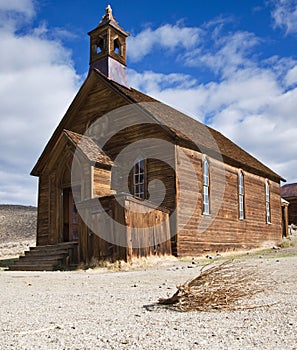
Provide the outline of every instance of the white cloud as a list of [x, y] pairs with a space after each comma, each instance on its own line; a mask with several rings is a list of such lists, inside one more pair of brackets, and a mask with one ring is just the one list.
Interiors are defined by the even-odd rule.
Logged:
[[274, 0], [273, 2], [274, 8], [272, 12], [272, 17], [274, 21], [274, 25], [275, 27], [279, 27], [285, 30], [286, 34], [297, 34], [297, 1], [295, 0]]
[[129, 81], [132, 86], [140, 90], [146, 90], [153, 91], [156, 93], [161, 92], [165, 88], [169, 86], [175, 86], [177, 89], [182, 88], [189, 88], [196, 85], [196, 80], [192, 77], [190, 75], [173, 73], [169, 74], [156, 73], [151, 71], [146, 71], [142, 73], [139, 73], [132, 69], [128, 69]]
[[195, 46], [199, 42], [202, 31], [201, 29], [193, 27], [184, 27], [179, 24], [174, 25], [166, 24], [154, 30], [148, 28], [144, 30], [134, 37], [130, 37], [127, 42], [128, 46], [127, 52], [131, 61], [135, 62], [141, 60], [145, 56], [152, 52], [155, 47], [161, 47], [165, 49], [172, 50], [176, 49], [177, 47], [181, 47], [185, 49], [189, 49]]
[[[289, 181], [297, 181], [297, 160], [296, 156], [297, 142], [297, 88], [294, 88], [297, 76], [297, 62], [290, 58], [275, 56], [261, 61], [255, 53], [257, 46], [261, 41], [252, 34], [244, 32], [236, 32], [225, 36], [216, 30], [217, 39], [211, 45], [207, 42], [199, 42], [199, 47], [186, 53], [185, 64], [189, 64], [193, 67], [198, 66], [207, 67], [218, 76], [218, 80], [198, 84], [191, 76], [171, 74], [167, 76], [162, 76], [153, 72], [146, 72], [141, 76], [135, 72], [133, 82], [137, 87], [158, 99], [179, 109], [214, 127], [281, 175]], [[176, 76], [181, 79], [176, 81]]]
[[[31, 28], [29, 33], [15, 35], [16, 27], [8, 26], [0, 26], [0, 49], [1, 53], [0, 60], [0, 127], [1, 131], [0, 146], [1, 151], [0, 156], [1, 171], [0, 182], [0, 203], [36, 204], [36, 179], [29, 175], [42, 150], [70, 103], [77, 89], [79, 78], [76, 74], [71, 61], [71, 53], [63, 47], [59, 41], [47, 39], [45, 35], [46, 28], [42, 31]], [[0, 10], [4, 6], [1, 1]]]
[[33, 2], [32, 0], [0, 0], [0, 11], [5, 12], [13, 12], [19, 15], [24, 15], [28, 18], [30, 18], [35, 14]]
[[250, 67], [254, 65], [252, 61], [248, 57], [249, 54], [260, 41], [254, 34], [246, 32], [237, 32], [223, 36], [216, 28], [211, 35], [212, 42], [208, 41], [194, 50], [187, 52], [184, 56], [184, 60], [185, 64], [192, 67], [199, 66], [205, 66], [211, 69], [215, 74], [220, 75], [224, 78], [227, 77], [235, 71], [239, 69]]
[[[142, 73], [137, 72], [129, 68], [128, 72], [130, 85], [134, 88], [146, 92], [151, 96], [158, 100], [166, 103], [189, 115], [191, 115], [193, 111], [197, 111], [199, 105], [201, 105], [202, 95], [202, 90], [198, 100], [197, 95], [197, 80], [190, 76], [191, 75], [171, 73], [173, 74], [163, 74], [150, 71], [146, 71]], [[183, 103], [179, 103], [182, 99]]]
[[297, 84], [297, 65], [292, 68], [293, 69], [288, 70], [288, 71], [285, 77], [285, 82], [287, 86], [292, 86]]

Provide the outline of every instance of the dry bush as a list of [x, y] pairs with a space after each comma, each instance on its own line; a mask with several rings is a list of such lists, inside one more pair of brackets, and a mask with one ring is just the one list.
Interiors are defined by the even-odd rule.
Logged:
[[[176, 262], [178, 258], [171, 256], [163, 255], [165, 256], [151, 256], [135, 258], [128, 262], [126, 262], [123, 260], [116, 260], [114, 261], [106, 259], [107, 260], [102, 260], [94, 258], [90, 261], [88, 267], [92, 269], [97, 268], [106, 268], [112, 271], [126, 271], [124, 272], [135, 270], [144, 270], [152, 268], [155, 268], [159, 266], [164, 266], [172, 264], [172, 262]], [[83, 266], [80, 267], [83, 268]]]
[[251, 266], [236, 264], [232, 261], [226, 261], [218, 265], [210, 264], [205, 266], [200, 270], [200, 274], [195, 278], [177, 287], [176, 293], [169, 298], [163, 298], [159, 299], [158, 304], [167, 305], [173, 305], [183, 311], [189, 311], [193, 310], [204, 311], [227, 310], [233, 310], [253, 308], [258, 306], [248, 304], [246, 299], [250, 300], [251, 297], [258, 293], [265, 291], [271, 286], [271, 282], [267, 278], [259, 278], [256, 268]]

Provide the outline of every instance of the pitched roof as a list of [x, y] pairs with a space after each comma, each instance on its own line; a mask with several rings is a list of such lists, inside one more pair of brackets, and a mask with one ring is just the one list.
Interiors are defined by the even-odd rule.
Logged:
[[287, 184], [281, 187], [281, 196], [285, 198], [293, 197], [297, 197], [297, 183], [293, 183], [291, 184]]
[[[211, 128], [167, 105], [135, 89], [125, 87], [109, 79], [96, 69], [92, 69], [87, 78], [64, 117], [55, 131], [31, 173], [33, 175], [38, 176], [44, 164], [45, 155], [50, 151], [59, 137], [74, 110], [77, 103], [83, 103], [84, 99], [87, 98], [88, 91], [96, 79], [98, 79], [117, 94], [123, 97], [127, 102], [127, 104], [139, 104], [139, 107], [156, 122], [167, 127], [167, 129], [176, 140], [184, 140], [189, 146], [189, 141], [193, 140], [198, 145], [200, 149], [212, 149], [213, 145], [208, 135], [208, 131], [212, 135], [225, 162], [232, 165], [262, 176], [267, 177], [275, 181], [285, 181], [282, 177], [273, 171], [234, 143], [219, 132]], [[77, 136], [72, 138], [73, 142]]]
[[[175, 136], [186, 141], [192, 140], [202, 149], [212, 150], [214, 139], [223, 158], [226, 162], [250, 171], [257, 174], [271, 178], [278, 181], [280, 180], [285, 181], [282, 177], [273, 171], [251, 155], [238, 146], [219, 132], [212, 128], [157, 100], [132, 88], [127, 88], [115, 82], [110, 81], [114, 88], [122, 93], [134, 103], [139, 103], [142, 108], [153, 116], [155, 120], [168, 127], [173, 132]], [[206, 130], [212, 135], [213, 139], [212, 141]], [[96, 70], [97, 74], [104, 77], [100, 72]], [[154, 103], [145, 103], [147, 102], [156, 102]]]
[[63, 132], [74, 145], [76, 147], [84, 154], [89, 161], [94, 163], [97, 164], [111, 166], [113, 165], [113, 162], [107, 154], [90, 138], [86, 136], [64, 129]]

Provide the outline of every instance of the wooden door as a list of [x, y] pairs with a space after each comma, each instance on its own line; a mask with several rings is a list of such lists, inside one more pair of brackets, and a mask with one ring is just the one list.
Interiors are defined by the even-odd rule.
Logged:
[[74, 241], [78, 240], [79, 224], [78, 216], [78, 212], [74, 201], [72, 191], [70, 191], [69, 194], [69, 241]]
[[73, 198], [73, 194], [71, 188], [67, 188], [63, 190], [63, 241], [66, 242], [73, 241], [77, 241], [79, 237], [79, 218], [77, 209]]

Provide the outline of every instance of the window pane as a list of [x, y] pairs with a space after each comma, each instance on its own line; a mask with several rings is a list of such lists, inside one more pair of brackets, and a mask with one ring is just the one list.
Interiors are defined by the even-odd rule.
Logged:
[[145, 163], [144, 160], [140, 160], [142, 161], [138, 161], [140, 162], [138, 163], [140, 172], [143, 173], [144, 171], [144, 167]]
[[203, 213], [208, 214], [209, 214], [209, 165], [207, 160], [206, 157], [203, 161]]
[[244, 194], [243, 186], [240, 185], [239, 188], [239, 194], [242, 195]]
[[203, 184], [206, 186], [208, 186], [209, 182], [208, 174], [206, 175], [204, 175], [203, 178]]
[[205, 159], [203, 164], [204, 168], [204, 173], [208, 173], [208, 166], [209, 168], [208, 163], [207, 159]]
[[266, 200], [269, 201], [269, 185], [267, 181], [265, 186], [266, 196]]
[[241, 170], [238, 174], [238, 184], [239, 202], [239, 219], [244, 219], [245, 215], [244, 210], [244, 177], [242, 172]]
[[270, 204], [270, 194], [269, 183], [270, 182], [266, 181], [265, 186], [266, 205], [266, 215], [267, 223], [270, 223], [271, 221]]
[[244, 198], [241, 194], [239, 197], [239, 217], [240, 219], [244, 219]]
[[203, 184], [205, 185], [209, 185], [209, 168], [207, 160], [205, 159], [203, 163]]
[[204, 186], [203, 189], [203, 193], [205, 197], [208, 196], [208, 186]]
[[139, 189], [140, 187], [140, 192], [143, 193], [144, 193], [144, 184], [140, 184]]
[[270, 216], [270, 207], [269, 202], [266, 202], [266, 208], [267, 216]]
[[139, 197], [143, 199], [145, 198], [145, 172], [144, 174], [145, 168], [145, 162], [144, 160], [140, 160], [134, 165], [133, 172], [133, 195]]

